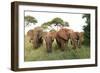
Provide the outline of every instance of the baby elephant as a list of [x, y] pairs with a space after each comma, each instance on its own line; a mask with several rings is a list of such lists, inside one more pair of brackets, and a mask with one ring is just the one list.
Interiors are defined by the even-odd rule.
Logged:
[[48, 32], [45, 36], [44, 38], [45, 40], [47, 51], [48, 53], [52, 52], [52, 44], [54, 40], [56, 32]]

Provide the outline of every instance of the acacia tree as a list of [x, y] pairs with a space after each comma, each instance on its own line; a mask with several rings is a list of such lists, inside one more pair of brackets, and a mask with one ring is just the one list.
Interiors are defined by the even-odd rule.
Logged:
[[37, 19], [36, 21], [35, 17], [31, 16], [27, 15], [29, 16], [25, 16], [24, 19], [25, 19], [26, 25], [27, 26], [31, 23], [35, 24], [36, 22], [37, 24]]
[[57, 17], [51, 20], [51, 24], [55, 24], [56, 27], [57, 25], [57, 31], [59, 26], [61, 29], [62, 27], [67, 26], [68, 28], [69, 24], [69, 23], [65, 21], [64, 22], [61, 18]]
[[83, 26], [84, 34], [84, 36], [85, 40], [84, 40], [86, 44], [90, 44], [90, 14], [84, 14], [82, 18], [87, 20], [84, 22], [88, 25]]
[[41, 27], [45, 29], [48, 29], [48, 26], [51, 26], [51, 22], [46, 22], [42, 24]]
[[61, 26], [59, 27], [63, 26], [64, 22], [61, 18], [57, 17], [51, 20], [51, 24], [56, 24], [53, 26], [57, 26], [57, 31], [59, 26]]
[[44, 23], [40, 26], [44, 28], [44, 29], [48, 29], [48, 27], [49, 25], [52, 29], [49, 31], [55, 31], [55, 30], [52, 26], [52, 25], [57, 26], [57, 31], [59, 26], [60, 27], [69, 26], [69, 23], [67, 22], [65, 22], [60, 18], [57, 17], [55, 18], [50, 21]]

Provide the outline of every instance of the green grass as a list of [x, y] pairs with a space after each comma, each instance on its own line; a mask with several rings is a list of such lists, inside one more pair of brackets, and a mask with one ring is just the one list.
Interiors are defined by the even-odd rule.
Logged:
[[83, 44], [81, 48], [71, 49], [72, 46], [70, 44], [68, 48], [67, 47], [63, 53], [60, 49], [61, 48], [58, 48], [55, 41], [54, 40], [52, 51], [52, 53], [48, 53], [46, 52], [45, 41], [44, 44], [42, 46], [36, 49], [32, 47], [32, 43], [29, 43], [28, 39], [29, 41], [29, 38], [27, 37], [25, 37], [25, 44], [24, 59], [26, 61], [37, 61], [52, 60], [63, 60], [67, 59], [65, 60], [70, 59], [83, 59], [90, 58], [90, 47], [88, 46], [84, 46]]

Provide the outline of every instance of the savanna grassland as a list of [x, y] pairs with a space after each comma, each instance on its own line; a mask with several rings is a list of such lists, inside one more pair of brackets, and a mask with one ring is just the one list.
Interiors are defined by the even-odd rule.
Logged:
[[24, 54], [24, 60], [27, 61], [37, 61], [52, 60], [60, 60], [75, 59], [85, 59], [90, 58], [90, 47], [88, 46], [82, 45], [82, 47], [80, 48], [74, 49], [70, 48], [73, 46], [71, 46], [69, 41], [68, 45], [68, 49], [67, 46], [65, 50], [63, 53], [57, 45], [55, 40], [53, 43], [52, 52], [53, 53], [47, 53], [45, 45], [45, 40], [42, 46], [41, 44], [41, 47], [37, 48], [38, 49], [33, 48], [32, 43], [29, 42], [29, 39], [26, 35], [25, 38], [25, 42], [24, 51], [25, 49]]

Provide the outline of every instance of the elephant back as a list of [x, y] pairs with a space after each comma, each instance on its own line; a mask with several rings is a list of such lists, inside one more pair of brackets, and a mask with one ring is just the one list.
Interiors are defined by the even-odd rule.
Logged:
[[56, 37], [63, 38], [61, 39], [68, 40], [69, 38], [69, 33], [70, 29], [64, 28], [62, 29], [61, 29], [56, 33]]

